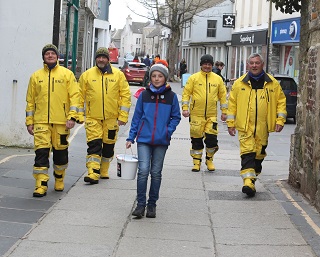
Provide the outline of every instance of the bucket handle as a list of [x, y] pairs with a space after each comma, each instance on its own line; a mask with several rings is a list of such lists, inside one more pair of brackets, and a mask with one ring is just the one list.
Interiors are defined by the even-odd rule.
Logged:
[[[137, 155], [135, 154], [133, 154], [132, 147], [130, 147], [131, 152], [132, 156], [136, 157], [137, 159]], [[125, 159], [127, 148], [125, 150], [124, 159], [125, 161]]]

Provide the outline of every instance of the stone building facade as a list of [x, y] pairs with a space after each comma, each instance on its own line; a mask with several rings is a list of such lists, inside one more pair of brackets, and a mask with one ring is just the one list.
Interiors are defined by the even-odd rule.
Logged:
[[320, 1], [316, 0], [309, 0], [302, 5], [301, 18], [300, 63], [300, 73], [298, 95], [297, 118], [297, 125], [294, 133], [291, 138], [289, 183], [300, 190], [300, 191], [320, 212], [320, 64]]

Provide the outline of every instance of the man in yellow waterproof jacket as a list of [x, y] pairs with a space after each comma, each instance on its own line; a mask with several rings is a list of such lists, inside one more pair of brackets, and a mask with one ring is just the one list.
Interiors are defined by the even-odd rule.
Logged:
[[199, 172], [200, 170], [204, 144], [206, 145], [206, 165], [209, 171], [214, 171], [215, 167], [213, 163], [213, 156], [219, 150], [217, 137], [218, 133], [218, 123], [217, 116], [218, 112], [217, 105], [219, 101], [222, 112], [221, 117], [222, 122], [226, 120], [227, 105], [226, 96], [226, 89], [222, 78], [216, 74], [212, 72], [213, 60], [212, 56], [207, 54], [202, 56], [200, 62], [201, 70], [198, 72], [190, 76], [183, 91], [182, 98], [182, 115], [189, 118], [191, 143], [192, 145], [190, 152], [190, 154], [193, 159], [193, 166], [192, 171]]
[[109, 61], [109, 53], [107, 48], [102, 47], [97, 49], [95, 56], [96, 65], [83, 73], [79, 80], [81, 93], [80, 108], [79, 113], [83, 114], [85, 107], [85, 113], [86, 119], [85, 124], [87, 143], [88, 147], [87, 151], [86, 166], [88, 171], [88, 175], [84, 177], [84, 181], [93, 184], [97, 184], [100, 178], [105, 179], [109, 179], [109, 167], [114, 155], [114, 148], [117, 138], [119, 126], [127, 124], [131, 102], [131, 94], [128, 83], [124, 75], [119, 69], [112, 67]]
[[70, 131], [74, 126], [77, 119], [77, 112], [79, 105], [80, 94], [78, 84], [73, 72], [64, 67], [58, 65], [58, 50], [56, 46], [52, 44], [46, 44], [42, 50], [42, 55], [44, 62], [44, 67], [38, 70], [31, 75], [29, 82], [26, 99], [27, 103], [26, 108], [26, 124], [29, 134], [34, 136], [35, 161], [33, 169], [33, 175], [36, 180], [36, 184], [33, 197], [42, 197], [46, 195], [47, 191], [47, 183], [49, 179], [48, 171], [49, 167], [49, 155], [52, 148], [53, 154], [53, 165], [55, 181], [54, 187], [56, 191], [64, 191], [64, 183], [65, 171], [68, 165], [68, 138]]
[[233, 85], [230, 93], [228, 105], [228, 114], [227, 119], [228, 131], [231, 136], [235, 136], [236, 130], [238, 130], [238, 136], [240, 144], [241, 166], [240, 174], [243, 179], [243, 183], [242, 192], [250, 196], [254, 196], [256, 192], [255, 185], [256, 177], [262, 172], [262, 163], [267, 154], [266, 150], [268, 143], [269, 132], [280, 132], [283, 128], [286, 118], [286, 98], [278, 81], [269, 74], [265, 73], [263, 69], [264, 63], [262, 56], [254, 52], [248, 59], [249, 72], [240, 77]]

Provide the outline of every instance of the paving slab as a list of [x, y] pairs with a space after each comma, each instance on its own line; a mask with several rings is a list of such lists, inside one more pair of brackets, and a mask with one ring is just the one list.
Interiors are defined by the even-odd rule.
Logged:
[[215, 238], [217, 244], [246, 245], [273, 245], [277, 246], [286, 245], [291, 245], [296, 246], [303, 245], [307, 245], [305, 241], [299, 232], [294, 228], [279, 228], [269, 227], [271, 228], [261, 227], [257, 226], [255, 227], [251, 225], [251, 221], [248, 221], [248, 224], [246, 228], [234, 228], [228, 227], [220, 228], [218, 227], [214, 229]]
[[204, 242], [213, 242], [213, 238], [210, 226], [197, 225], [183, 224], [172, 224], [160, 223], [148, 222], [149, 218], [137, 219], [139, 220], [133, 219], [128, 225], [125, 232], [126, 237], [133, 237], [140, 238], [143, 240], [147, 238], [150, 239], [180, 240], [181, 241]]
[[221, 256], [230, 257], [228, 256], [237, 257], [249, 256], [252, 257], [309, 257], [315, 257], [314, 253], [310, 249], [310, 247], [303, 245], [296, 245], [298, 246], [290, 245], [279, 245], [281, 246], [273, 245], [256, 245], [252, 244], [244, 245], [233, 245], [217, 244], [216, 246], [217, 252], [217, 256]]
[[10, 255], [10, 257], [44, 257], [42, 256], [51, 257], [63, 256], [70, 257], [103, 257], [112, 256], [113, 248], [99, 241], [99, 243], [93, 243], [89, 244], [83, 243], [58, 242], [51, 242], [33, 241], [27, 240], [29, 241], [23, 241]]
[[115, 256], [116, 257], [148, 257], [152, 256], [163, 257], [175, 257], [179, 256], [184, 257], [204, 257], [215, 256], [212, 254], [214, 251], [214, 247], [212, 242], [206, 241], [197, 242], [180, 240], [164, 239], [160, 239], [146, 238], [143, 240], [140, 239], [142, 238], [128, 237], [123, 238]]

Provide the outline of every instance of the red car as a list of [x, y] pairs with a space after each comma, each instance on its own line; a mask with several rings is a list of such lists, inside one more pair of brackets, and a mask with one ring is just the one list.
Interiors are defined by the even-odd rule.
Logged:
[[142, 85], [145, 74], [148, 68], [144, 63], [136, 62], [125, 62], [123, 66], [124, 67], [120, 67], [121, 70], [124, 74], [126, 78], [129, 83], [138, 83], [141, 85]]

